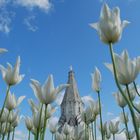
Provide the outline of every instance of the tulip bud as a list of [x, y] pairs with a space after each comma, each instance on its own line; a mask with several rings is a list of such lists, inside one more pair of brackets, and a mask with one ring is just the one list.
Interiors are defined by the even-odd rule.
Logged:
[[[0, 119], [1, 124], [2, 123], [6, 122], [8, 115], [8, 110], [6, 109], [5, 108]], [[1, 111], [0, 110], [0, 112], [1, 112]]]
[[124, 108], [127, 104], [125, 100], [121, 94], [122, 93], [115, 93], [117, 94], [113, 94], [117, 102], [118, 106], [121, 106], [119, 107]]
[[96, 91], [97, 92], [101, 91], [100, 90], [100, 88], [101, 76], [100, 72], [96, 66], [95, 71], [92, 75], [91, 73], [92, 79], [92, 89]]
[[26, 117], [25, 119], [25, 123], [28, 130], [31, 131], [33, 127], [33, 122], [31, 118], [30, 117]]
[[53, 135], [54, 134], [57, 132], [58, 128], [58, 120], [56, 118], [51, 118], [49, 121], [49, 123], [48, 127], [49, 125], [49, 129]]

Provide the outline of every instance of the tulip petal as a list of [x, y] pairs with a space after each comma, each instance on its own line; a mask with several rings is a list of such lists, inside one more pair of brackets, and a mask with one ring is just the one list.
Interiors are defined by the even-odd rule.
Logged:
[[93, 23], [89, 24], [90, 26], [98, 31], [99, 29], [99, 23]]
[[25, 96], [20, 96], [17, 101], [17, 105], [18, 107], [25, 98]]
[[106, 63], [105, 62], [105, 66], [114, 74], [114, 72], [112, 64]]
[[33, 90], [35, 95], [38, 100], [39, 98], [39, 101], [44, 102], [44, 100], [42, 94], [41, 86], [39, 82], [37, 80], [31, 79], [31, 84], [30, 85]]
[[126, 20], [123, 21], [121, 27], [122, 25], [122, 29], [124, 29], [129, 23], [130, 25], [130, 22]]
[[3, 79], [4, 79], [7, 72], [7, 70], [4, 66], [0, 65], [0, 69], [2, 74]]
[[55, 87], [54, 89], [53, 75], [49, 75], [48, 79], [47, 80], [43, 86], [42, 89], [43, 89], [43, 93], [45, 93], [47, 97], [47, 94], [50, 94], [54, 91]]
[[0, 48], [0, 53], [4, 53], [9, 51], [8, 50], [3, 48]]
[[55, 92], [56, 94], [59, 93], [67, 87], [71, 86], [69, 85], [71, 84], [61, 84], [63, 85], [58, 85], [60, 86], [56, 87]]
[[34, 102], [32, 99], [29, 99], [28, 102], [30, 106], [33, 113], [38, 111], [39, 109], [39, 108]]

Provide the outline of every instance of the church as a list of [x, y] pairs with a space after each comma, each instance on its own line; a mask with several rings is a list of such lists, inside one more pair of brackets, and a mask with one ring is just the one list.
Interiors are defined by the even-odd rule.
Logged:
[[75, 79], [74, 71], [73, 70], [71, 66], [70, 69], [70, 70], [68, 74], [68, 80], [67, 84], [70, 84], [70, 86], [66, 88], [65, 92], [61, 105], [61, 115], [59, 121], [59, 125], [62, 126], [58, 129], [61, 131], [65, 123], [67, 123], [71, 126], [75, 126], [74, 127], [81, 123], [81, 114], [83, 110], [83, 103], [79, 94], [79, 93], [76, 80]]

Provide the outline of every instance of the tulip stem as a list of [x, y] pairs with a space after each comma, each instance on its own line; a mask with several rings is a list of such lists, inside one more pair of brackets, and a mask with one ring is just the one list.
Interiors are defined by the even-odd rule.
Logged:
[[11, 139], [10, 138], [10, 134], [11, 134], [9, 130], [7, 140]]
[[117, 133], [118, 134], [120, 134], [126, 130], [126, 128], [124, 128]]
[[37, 130], [36, 140], [40, 139], [39, 138], [40, 128], [42, 115], [43, 104], [42, 103], [41, 107], [39, 119], [39, 126]]
[[101, 103], [100, 92], [98, 90], [97, 94], [98, 93], [99, 107], [100, 115], [100, 122], [101, 132], [102, 140], [104, 140], [103, 127], [102, 114]]
[[[11, 134], [9, 129], [8, 134], [7, 140], [11, 139], [10, 138], [10, 134]], [[11, 126], [11, 122], [9, 127], [10, 129]]]
[[29, 129], [28, 140], [30, 140], [30, 131]]
[[12, 140], [14, 140], [15, 130], [15, 128], [14, 128], [12, 136]]
[[92, 136], [93, 140], [94, 140], [94, 124], [92, 122], [91, 126], [92, 124]]
[[5, 136], [5, 132], [2, 137], [2, 140], [4, 140]]
[[113, 140], [115, 140], [115, 134], [113, 134]]
[[85, 140], [86, 140], [86, 127], [87, 129], [86, 122], [86, 114], [84, 113], [85, 125]]
[[6, 92], [6, 96], [4, 101], [2, 109], [0, 113], [0, 119], [1, 119], [5, 106], [8, 96], [9, 90], [10, 92], [10, 85], [9, 85]]
[[140, 97], [140, 93], [139, 93], [135, 82], [134, 80], [133, 84], [136, 92], [139, 97]]
[[125, 114], [125, 110], [123, 106], [122, 111], [123, 109], [123, 113], [125, 124], [127, 136], [127, 139], [130, 140], [129, 131], [127, 123], [126, 115]]
[[94, 127], [95, 139], [96, 140], [96, 120], [95, 118]]
[[56, 133], [54, 136], [54, 140], [56, 140]]
[[52, 132], [52, 140], [53, 140], [53, 136], [54, 136]]
[[45, 103], [45, 113], [44, 122], [43, 133], [42, 140], [44, 140], [45, 136], [45, 134], [47, 123], [47, 115], [46, 117], [47, 113], [47, 105]]
[[110, 43], [109, 46], [111, 57], [113, 66], [115, 81], [117, 86], [120, 92], [124, 98], [128, 105], [132, 118], [133, 124], [136, 134], [136, 136], [137, 140], [140, 140], [139, 136], [139, 132], [136, 124], [135, 115], [133, 108], [129, 100], [124, 93], [118, 81], [116, 68], [114, 56], [113, 51], [112, 43]]

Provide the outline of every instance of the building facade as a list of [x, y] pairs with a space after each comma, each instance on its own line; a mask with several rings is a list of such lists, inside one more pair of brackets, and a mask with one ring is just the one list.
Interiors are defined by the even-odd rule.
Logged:
[[67, 123], [71, 126], [77, 126], [80, 122], [81, 124], [81, 114], [83, 110], [83, 103], [79, 94], [78, 88], [77, 85], [75, 78], [74, 72], [71, 66], [69, 73], [68, 74], [68, 80], [67, 84], [71, 85], [70, 86], [66, 88], [65, 92], [64, 97], [61, 104], [61, 115], [59, 120], [60, 130], [61, 131], [64, 124]]

